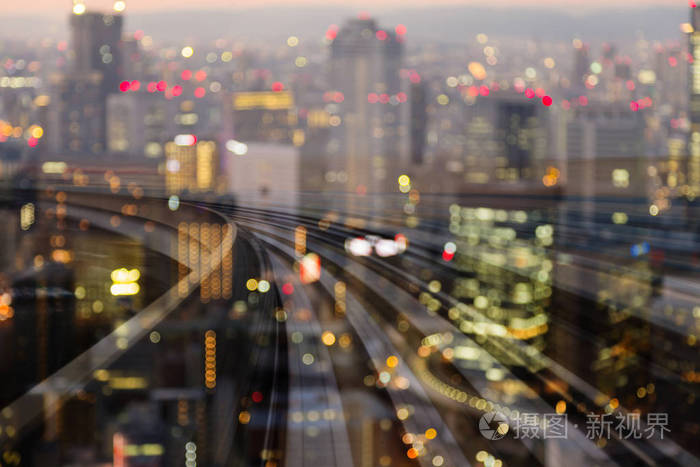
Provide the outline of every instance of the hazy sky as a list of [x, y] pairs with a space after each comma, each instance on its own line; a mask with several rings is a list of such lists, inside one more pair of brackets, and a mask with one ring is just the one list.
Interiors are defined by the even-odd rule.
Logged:
[[[276, 5], [340, 6], [353, 7], [360, 9], [396, 9], [407, 6], [460, 5], [476, 5], [492, 7], [527, 6], [580, 10], [584, 9], [610, 7], [624, 7], [637, 8], [645, 6], [665, 6], [682, 7], [687, 5], [687, 0], [488, 0], [372, 0], [261, 0], [126, 0], [127, 11], [142, 12], [189, 9], [251, 8]], [[68, 12], [72, 6], [72, 0], [0, 0], [0, 13], [23, 14], [58, 14]], [[102, 10], [112, 9], [113, 0], [84, 0], [89, 9]]]

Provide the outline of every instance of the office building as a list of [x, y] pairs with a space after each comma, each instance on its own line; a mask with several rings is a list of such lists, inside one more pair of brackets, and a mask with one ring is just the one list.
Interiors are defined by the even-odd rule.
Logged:
[[106, 14], [94, 12], [85, 12], [78, 14], [75, 9], [70, 18], [71, 38], [71, 45], [73, 53], [72, 69], [77, 74], [100, 72], [103, 78], [101, 83], [104, 93], [118, 92], [118, 86], [122, 78], [122, 53], [121, 40], [123, 20], [122, 16], [117, 14]]
[[340, 174], [344, 182], [331, 189], [359, 194], [383, 192], [396, 187], [396, 178], [402, 165], [402, 159], [399, 128], [401, 124], [400, 108], [406, 101], [406, 96], [401, 89], [399, 75], [402, 60], [403, 42], [393, 31], [382, 30], [372, 19], [352, 19], [341, 28], [332, 43], [329, 67], [329, 86], [335, 101], [329, 106], [331, 127], [328, 160], [328, 170]]
[[691, 24], [694, 31], [689, 35], [690, 39], [689, 51], [693, 60], [689, 67], [690, 71], [689, 82], [689, 89], [690, 93], [689, 102], [690, 132], [689, 151], [687, 174], [687, 181], [690, 188], [694, 193], [700, 193], [700, 9], [696, 8], [691, 8]]
[[177, 135], [174, 140], [165, 144], [165, 156], [166, 160], [165, 169], [165, 176], [166, 192], [170, 194], [193, 193], [204, 193], [213, 191], [217, 188], [219, 169], [219, 156], [217, 143], [213, 141], [196, 141], [195, 135]]

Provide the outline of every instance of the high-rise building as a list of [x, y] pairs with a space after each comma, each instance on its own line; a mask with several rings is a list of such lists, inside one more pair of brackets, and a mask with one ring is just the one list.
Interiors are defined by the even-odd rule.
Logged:
[[109, 96], [107, 100], [107, 147], [110, 152], [153, 158], [163, 158], [163, 144], [178, 133], [195, 133], [192, 128], [179, 128], [172, 117], [177, 111], [177, 103], [172, 100], [168, 100], [155, 93], [151, 93], [144, 91], [121, 93]]
[[426, 105], [427, 107], [427, 97], [426, 86], [422, 81], [411, 85], [410, 90], [410, 161], [414, 164], [423, 164], [428, 119]]
[[399, 73], [401, 65], [403, 48], [402, 39], [392, 31], [382, 30], [372, 19], [352, 19], [341, 28], [332, 42], [329, 71], [329, 86], [334, 98], [330, 120], [331, 127], [327, 168], [336, 173], [345, 181], [343, 191], [360, 194], [385, 191], [395, 184], [396, 176], [401, 167], [400, 125], [402, 113], [399, 108], [407, 99], [401, 90]]
[[242, 145], [240, 149], [233, 146], [234, 151], [229, 151], [222, 162], [230, 190], [241, 203], [252, 202], [259, 206], [282, 207], [297, 207], [297, 195], [300, 186], [299, 179], [300, 174], [299, 165], [300, 149], [292, 145], [265, 143], [254, 143], [246, 145], [236, 141], [233, 145]]
[[117, 14], [106, 14], [94, 12], [86, 12], [84, 8], [74, 8], [70, 18], [72, 57], [70, 71], [55, 77], [52, 84], [52, 104], [49, 118], [50, 122], [51, 149], [57, 153], [99, 154], [106, 150], [107, 142], [107, 95], [118, 92], [123, 75], [121, 42], [122, 26], [122, 17]]
[[54, 152], [63, 153], [97, 154], [105, 151], [105, 132], [106, 124], [105, 99], [102, 90], [102, 75], [98, 72], [87, 72], [78, 74], [56, 75], [52, 77], [52, 92], [51, 107], [49, 113], [49, 143]]
[[590, 62], [589, 49], [588, 45], [584, 44], [579, 41], [575, 41], [574, 46], [575, 47], [574, 62], [571, 81], [575, 87], [583, 87], [586, 76], [590, 73]]
[[174, 141], [168, 142], [165, 146], [166, 168], [166, 190], [168, 194], [179, 194], [185, 192], [195, 193], [210, 192], [216, 189], [219, 171], [219, 158], [217, 144], [213, 141], [202, 141], [196, 142], [194, 135], [177, 135]]
[[121, 15], [115, 14], [106, 14], [95, 12], [86, 12], [79, 14], [74, 11], [70, 18], [71, 36], [71, 43], [73, 54], [73, 71], [78, 74], [87, 73], [98, 71], [102, 74], [102, 89], [106, 92], [117, 92], [119, 84], [122, 78], [122, 53], [121, 40], [123, 19]]
[[244, 142], [262, 142], [284, 144], [291, 144], [294, 140], [297, 127], [297, 111], [295, 104], [294, 96], [291, 91], [283, 90], [273, 91], [251, 91], [234, 93], [232, 98], [234, 139]]
[[687, 181], [691, 190], [696, 193], [700, 193], [700, 8], [691, 8], [691, 23], [694, 31], [690, 34], [690, 51], [693, 61], [690, 65], [689, 89], [690, 93], [689, 102], [690, 132], [689, 153], [687, 173]]
[[497, 135], [503, 149], [502, 155], [505, 159], [508, 168], [516, 173], [519, 180], [537, 178], [536, 169], [541, 166], [545, 153], [542, 119], [540, 108], [531, 100], [510, 100], [504, 99], [497, 104], [498, 114], [498, 129], [502, 134]]
[[[596, 103], [570, 110], [564, 134], [564, 151], [563, 158], [566, 162], [566, 194], [579, 197], [583, 200], [571, 213], [588, 228], [595, 228], [596, 216], [602, 214], [608, 220], [611, 213], [605, 213], [606, 205], [604, 199], [611, 196], [618, 197], [639, 198], [647, 195], [648, 168], [647, 147], [645, 136], [645, 120], [642, 112], [631, 112], [625, 104]], [[569, 209], [561, 209], [562, 215], [568, 215]]]

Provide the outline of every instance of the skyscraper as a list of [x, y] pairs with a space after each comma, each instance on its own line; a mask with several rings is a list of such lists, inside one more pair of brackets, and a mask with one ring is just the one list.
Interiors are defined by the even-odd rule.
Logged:
[[399, 129], [401, 121], [399, 107], [407, 98], [401, 91], [399, 76], [403, 48], [400, 37], [393, 32], [380, 29], [372, 19], [352, 19], [341, 28], [332, 42], [329, 71], [329, 83], [334, 99], [327, 169], [336, 173], [338, 179], [344, 181], [342, 191], [360, 194], [385, 191], [396, 182], [395, 173], [400, 167], [400, 146]]
[[52, 92], [51, 107], [49, 113], [49, 143], [54, 152], [67, 153], [94, 154], [101, 153], [105, 148], [105, 97], [101, 90], [102, 86], [102, 75], [98, 72], [88, 72], [84, 73], [59, 74], [52, 77]]
[[688, 184], [691, 190], [696, 193], [700, 192], [700, 8], [691, 8], [691, 22], [693, 31], [690, 35], [690, 44], [689, 48], [693, 60], [689, 67], [690, 71], [689, 84], [690, 92], [689, 105], [690, 127], [690, 138], [688, 152], [689, 154], [687, 176]]
[[427, 96], [426, 87], [423, 82], [419, 82], [411, 84], [410, 91], [411, 106], [410, 111], [410, 159], [412, 164], [422, 164], [424, 156], [425, 144], [428, 119], [426, 107], [427, 105]]
[[219, 163], [219, 155], [217, 145], [214, 141], [197, 141], [193, 135], [177, 135], [174, 142], [169, 142], [165, 144], [166, 172], [165, 182], [167, 194], [198, 193], [213, 191], [216, 187]]
[[73, 54], [73, 71], [78, 74], [88, 73], [98, 71], [103, 74], [102, 87], [106, 93], [118, 91], [118, 85], [122, 78], [122, 59], [121, 40], [123, 19], [121, 15], [92, 12], [85, 12], [81, 14], [72, 14], [70, 18], [71, 36], [71, 43]]
[[119, 92], [119, 84], [122, 79], [122, 52], [121, 47], [122, 19], [121, 15], [86, 12], [82, 3], [83, 8], [74, 8], [70, 18], [72, 57], [71, 66], [68, 72], [54, 77], [52, 92], [53, 96], [50, 114], [50, 138], [52, 151], [61, 153], [99, 154], [106, 150], [106, 126], [107, 98], [109, 94]]
[[590, 73], [590, 64], [589, 49], [588, 45], [581, 43], [581, 41], [575, 40], [574, 45], [575, 50], [574, 57], [574, 63], [571, 81], [575, 88], [583, 87], [586, 76]]

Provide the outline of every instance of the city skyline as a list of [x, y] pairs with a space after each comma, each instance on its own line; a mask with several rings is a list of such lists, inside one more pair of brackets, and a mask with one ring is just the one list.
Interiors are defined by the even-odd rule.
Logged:
[[263, 466], [268, 467], [478, 467], [700, 465], [700, 359], [700, 9], [614, 5], [623, 15], [589, 7], [580, 17], [550, 6], [403, 7], [378, 13], [350, 7], [292, 6], [240, 10], [180, 9], [175, 2], [156, 10], [152, 1], [132, 9], [121, 0], [99, 9], [76, 0], [45, 22], [17, 20], [0, 37], [0, 214], [0, 353], [0, 463], [9, 467]]

